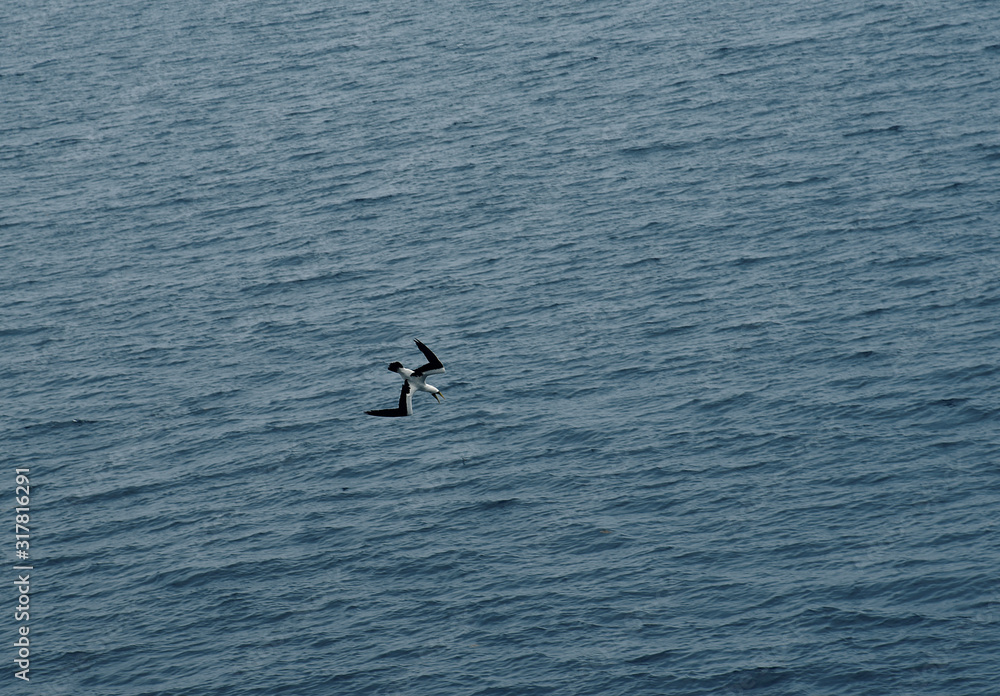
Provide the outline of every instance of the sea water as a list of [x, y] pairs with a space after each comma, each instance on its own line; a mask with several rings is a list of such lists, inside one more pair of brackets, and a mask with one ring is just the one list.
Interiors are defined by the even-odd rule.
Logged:
[[[67, 696], [434, 695], [549, 695], [986, 696], [1000, 690], [1000, 457], [998, 367], [1000, 292], [1000, 6], [992, 0], [893, 0], [384, 2], [11, 0], [0, 9], [0, 348], [6, 608], [0, 621], [3, 694]], [[448, 370], [432, 379], [447, 401], [415, 393], [412, 418], [369, 418], [364, 410], [395, 406], [401, 383], [386, 364], [421, 365], [414, 337], [434, 350]], [[30, 490], [29, 550], [15, 546], [15, 469], [26, 469]], [[14, 566], [30, 566], [30, 619], [14, 619], [18, 595]], [[29, 682], [15, 676], [20, 627], [30, 629]]]

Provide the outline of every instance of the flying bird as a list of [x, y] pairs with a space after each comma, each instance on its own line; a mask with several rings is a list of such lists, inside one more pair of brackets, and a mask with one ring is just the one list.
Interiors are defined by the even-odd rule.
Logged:
[[400, 362], [393, 362], [388, 366], [388, 370], [397, 374], [404, 380], [400, 394], [398, 407], [393, 409], [369, 410], [364, 413], [373, 416], [394, 417], [412, 416], [412, 394], [414, 390], [430, 392], [440, 404], [439, 396], [443, 399], [444, 395], [438, 388], [426, 383], [425, 376], [444, 373], [445, 369], [442, 363], [428, 347], [418, 340], [414, 339], [417, 346], [429, 362], [415, 370], [406, 369]]

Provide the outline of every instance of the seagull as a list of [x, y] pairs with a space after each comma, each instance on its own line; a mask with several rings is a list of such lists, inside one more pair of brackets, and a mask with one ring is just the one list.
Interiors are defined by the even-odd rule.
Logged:
[[400, 394], [398, 407], [393, 409], [369, 410], [364, 413], [372, 416], [393, 417], [412, 416], [412, 394], [413, 390], [430, 392], [440, 404], [439, 396], [443, 399], [445, 395], [437, 388], [425, 382], [426, 375], [443, 374], [446, 370], [441, 362], [428, 347], [418, 340], [414, 339], [418, 348], [429, 362], [415, 370], [406, 369], [400, 362], [393, 362], [388, 367], [389, 371], [397, 373], [404, 381]]

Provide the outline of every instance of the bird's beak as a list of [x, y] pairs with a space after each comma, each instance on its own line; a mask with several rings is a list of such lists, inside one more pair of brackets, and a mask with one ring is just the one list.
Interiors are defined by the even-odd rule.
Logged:
[[[438, 403], [441, 403], [441, 401], [444, 397], [443, 393], [439, 391], [432, 393], [432, 394]], [[438, 399], [439, 394], [441, 398], [441, 399]]]

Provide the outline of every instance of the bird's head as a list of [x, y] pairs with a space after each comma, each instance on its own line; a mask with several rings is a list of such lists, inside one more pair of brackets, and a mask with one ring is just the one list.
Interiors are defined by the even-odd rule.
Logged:
[[397, 372], [404, 366], [399, 362], [393, 362], [388, 365], [388, 370], [392, 372]]

